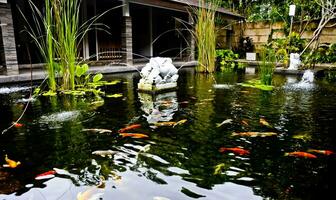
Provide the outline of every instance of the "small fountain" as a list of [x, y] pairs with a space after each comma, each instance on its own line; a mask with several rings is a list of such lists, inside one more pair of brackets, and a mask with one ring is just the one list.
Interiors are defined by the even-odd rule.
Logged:
[[292, 84], [289, 82], [288, 82], [289, 84], [285, 87], [287, 88], [297, 90], [304, 89], [308, 90], [313, 88], [314, 86], [313, 81], [314, 83], [314, 72], [311, 70], [306, 70], [303, 75], [300, 82]]
[[177, 87], [177, 80], [179, 76], [177, 73], [178, 73], [178, 69], [172, 64], [172, 59], [168, 58], [155, 57], [150, 59], [149, 63], [147, 63], [145, 67], [141, 70], [140, 74], [141, 78], [138, 84], [138, 87], [139, 91], [147, 92], [152, 93], [174, 89]]
[[308, 84], [313, 83], [314, 79], [314, 75], [313, 71], [309, 70], [306, 70], [303, 75], [301, 80], [300, 83], [306, 83]]

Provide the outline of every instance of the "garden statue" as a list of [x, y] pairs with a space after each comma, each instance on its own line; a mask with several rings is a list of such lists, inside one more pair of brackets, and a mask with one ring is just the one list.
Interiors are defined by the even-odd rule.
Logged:
[[288, 69], [291, 70], [297, 70], [300, 65], [301, 65], [300, 54], [296, 53], [291, 53], [290, 56], [290, 65]]
[[172, 60], [169, 58], [154, 57], [156, 58], [151, 58], [149, 63], [147, 63], [140, 73], [141, 78], [138, 84], [138, 89], [144, 91], [156, 92], [156, 91], [169, 89], [174, 88], [177, 86], [177, 80], [179, 76], [178, 73], [178, 69], [172, 64]]

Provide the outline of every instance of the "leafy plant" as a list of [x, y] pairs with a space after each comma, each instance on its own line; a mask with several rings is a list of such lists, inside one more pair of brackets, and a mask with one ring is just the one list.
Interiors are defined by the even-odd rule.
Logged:
[[267, 48], [276, 50], [275, 51], [276, 62], [281, 62], [285, 64], [287, 66], [289, 62], [289, 54], [292, 53], [296, 53], [302, 51], [305, 45], [305, 40], [303, 39], [301, 39], [301, 37], [298, 33], [294, 32], [292, 32], [289, 36], [283, 39], [278, 39], [273, 41], [267, 45], [266, 44]]
[[253, 52], [254, 50], [254, 46], [252, 38], [248, 37], [240, 37], [239, 41], [239, 45], [238, 45], [237, 49], [234, 50], [239, 54], [239, 57], [244, 58], [245, 58], [246, 54], [246, 52]]
[[232, 70], [233, 69], [237, 66], [236, 62], [233, 61], [237, 59], [238, 59], [239, 55], [235, 53], [231, 50], [227, 49], [218, 49], [220, 50], [216, 50], [216, 56], [218, 61], [220, 65], [221, 70], [223, 71], [228, 69]]
[[305, 54], [303, 54], [303, 62], [307, 65], [311, 67], [318, 63], [336, 63], [336, 43], [328, 45], [322, 45], [318, 48], [315, 50]]

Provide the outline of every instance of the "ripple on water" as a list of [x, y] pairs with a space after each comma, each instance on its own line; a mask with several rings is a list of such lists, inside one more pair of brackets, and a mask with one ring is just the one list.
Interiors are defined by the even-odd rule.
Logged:
[[79, 117], [80, 115], [80, 111], [63, 111], [65, 112], [54, 113], [49, 115], [45, 115], [40, 117], [39, 123], [44, 124], [48, 124], [50, 128], [58, 128], [62, 127], [61, 123], [73, 120]]
[[32, 88], [30, 87], [1, 87], [0, 90], [0, 94], [8, 94], [18, 92], [28, 90]]
[[71, 120], [76, 118], [79, 117], [80, 113], [80, 111], [65, 111], [63, 112], [55, 113], [48, 115], [43, 116], [40, 118], [40, 122], [44, 123], [53, 122], [63, 122]]

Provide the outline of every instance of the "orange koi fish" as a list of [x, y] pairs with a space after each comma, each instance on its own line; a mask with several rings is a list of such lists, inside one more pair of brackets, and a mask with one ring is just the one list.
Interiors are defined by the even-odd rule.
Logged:
[[140, 138], [148, 138], [149, 136], [145, 134], [139, 133], [120, 133], [121, 136], [124, 137]]
[[130, 130], [136, 129], [141, 127], [141, 124], [135, 124], [128, 126], [119, 130], [118, 132], [121, 133], [123, 133]]
[[14, 127], [19, 128], [23, 127], [24, 125], [20, 123], [16, 122], [12, 123], [14, 124]]
[[35, 177], [35, 180], [40, 180], [47, 179], [55, 177], [56, 171], [52, 170], [46, 172], [41, 174], [40, 174]]
[[309, 149], [308, 152], [318, 153], [321, 154], [329, 156], [330, 155], [334, 154], [336, 153], [330, 150], [321, 150], [313, 149]]
[[219, 150], [219, 152], [223, 153], [224, 152], [229, 151], [235, 153], [235, 154], [244, 155], [250, 154], [250, 151], [237, 147], [231, 148], [221, 147]]
[[5, 156], [5, 160], [7, 164], [4, 164], [3, 167], [14, 168], [15, 168], [22, 163], [19, 161], [15, 161], [8, 158], [7, 153]]
[[293, 152], [285, 153], [285, 156], [302, 157], [307, 158], [316, 158], [318, 157], [310, 153], [305, 152], [301, 152], [297, 151], [298, 152]]
[[260, 118], [259, 123], [267, 127], [271, 127], [270, 128], [272, 127], [264, 118]]
[[242, 120], [241, 123], [245, 126], [249, 126], [249, 124], [246, 120]]

